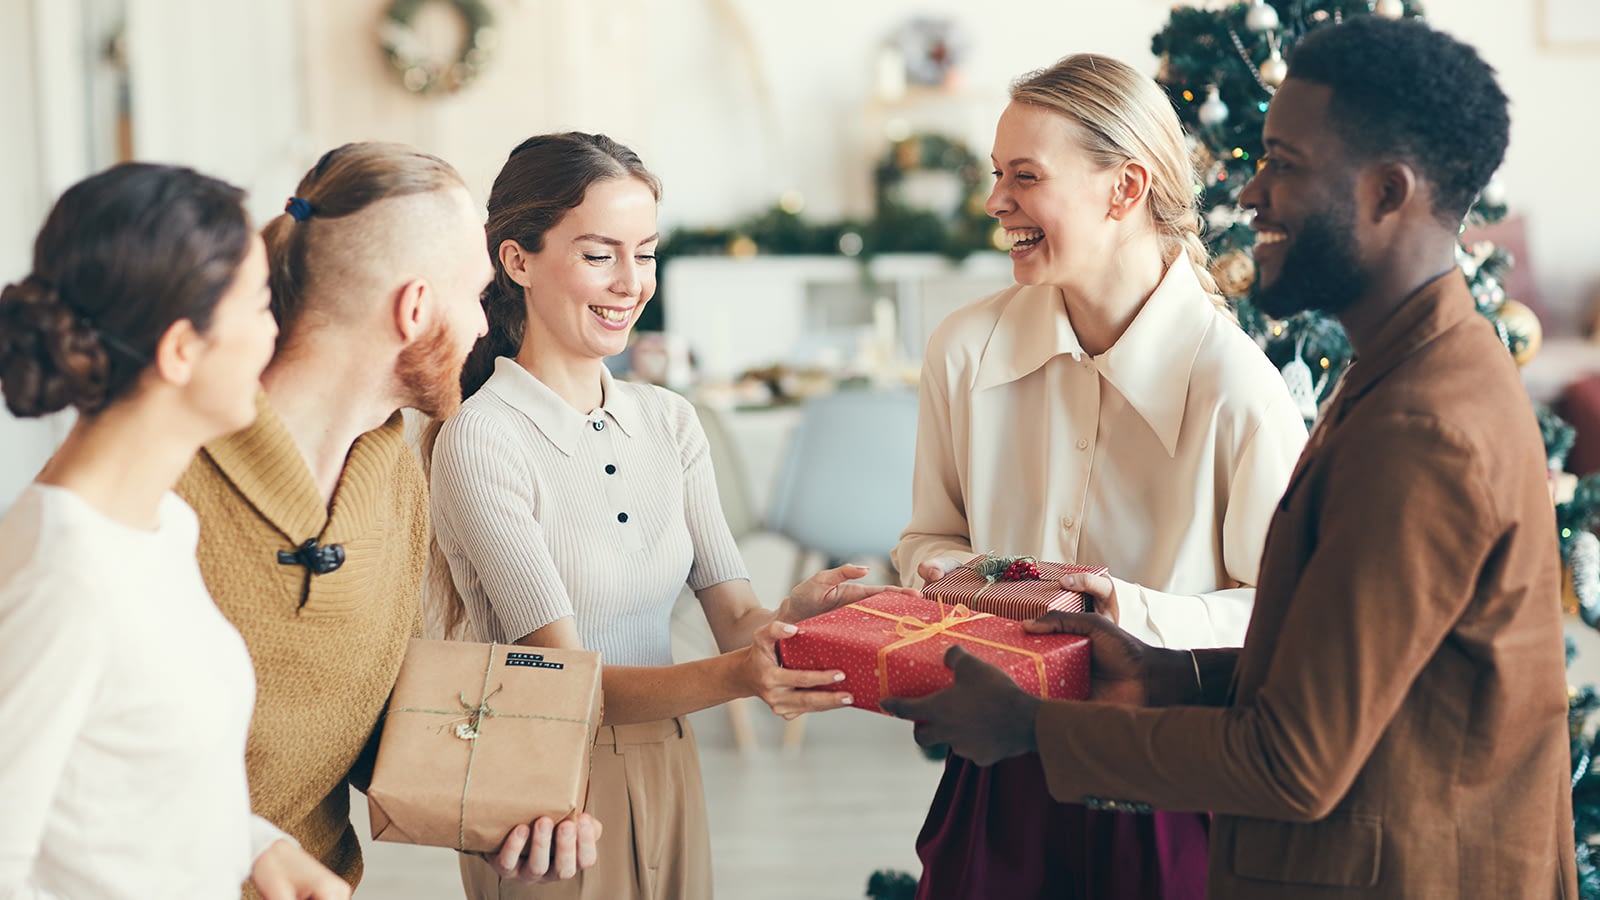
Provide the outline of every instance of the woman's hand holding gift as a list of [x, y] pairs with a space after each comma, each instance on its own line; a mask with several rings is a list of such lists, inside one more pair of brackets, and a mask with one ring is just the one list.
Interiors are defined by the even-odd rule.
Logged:
[[925, 585], [930, 584], [946, 576], [951, 572], [965, 564], [965, 560], [952, 556], [940, 556], [925, 560], [918, 565], [917, 573]]
[[855, 579], [863, 578], [870, 571], [864, 566], [848, 564], [821, 571], [794, 588], [778, 609], [776, 619], [780, 622], [798, 622], [883, 592], [919, 594], [915, 589], [892, 586], [853, 583]]
[[1120, 623], [1120, 610], [1118, 605], [1115, 584], [1109, 574], [1085, 573], [1073, 573], [1062, 577], [1059, 582], [1063, 589], [1081, 592], [1088, 598], [1094, 612], [1104, 616], [1115, 624]]
[[820, 690], [843, 681], [846, 675], [840, 670], [813, 671], [786, 669], [779, 664], [776, 647], [778, 641], [797, 633], [798, 629], [795, 625], [780, 621], [774, 621], [757, 630], [752, 644], [745, 649], [741, 674], [745, 689], [742, 694], [757, 696], [769, 705], [773, 711], [789, 720], [808, 712], [822, 711], [851, 705], [853, 699], [848, 692]]

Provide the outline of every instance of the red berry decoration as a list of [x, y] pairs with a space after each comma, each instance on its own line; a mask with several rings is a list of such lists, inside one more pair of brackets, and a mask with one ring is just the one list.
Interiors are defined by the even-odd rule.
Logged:
[[1005, 581], [1040, 580], [1041, 576], [1039, 569], [1032, 560], [1024, 559], [1018, 559], [1009, 564], [1002, 573], [1001, 579]]

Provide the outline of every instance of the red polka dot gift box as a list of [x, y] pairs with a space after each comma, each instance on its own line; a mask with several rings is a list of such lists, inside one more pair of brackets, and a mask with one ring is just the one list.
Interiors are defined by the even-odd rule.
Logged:
[[851, 692], [854, 706], [879, 713], [882, 697], [919, 697], [950, 687], [954, 676], [944, 664], [945, 651], [954, 644], [1003, 670], [1026, 692], [1049, 699], [1087, 699], [1090, 681], [1090, 642], [1078, 635], [1026, 633], [1019, 621], [903, 593], [885, 592], [798, 623], [798, 633], [778, 642], [779, 661], [787, 668], [802, 670], [842, 669], [846, 676], [842, 686], [827, 688]]
[[922, 589], [925, 595], [949, 605], [962, 604], [972, 610], [1022, 620], [1032, 619], [1052, 611], [1073, 612], [1090, 611], [1092, 605], [1088, 597], [1081, 592], [1063, 589], [1060, 585], [1060, 578], [1073, 573], [1106, 574], [1107, 568], [1051, 562], [1041, 562], [1030, 557], [986, 554], [975, 558]]

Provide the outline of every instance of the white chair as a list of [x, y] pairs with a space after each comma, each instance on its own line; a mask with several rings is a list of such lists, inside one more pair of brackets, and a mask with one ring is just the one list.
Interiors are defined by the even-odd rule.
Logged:
[[[780, 470], [767, 517], [767, 529], [791, 539], [799, 548], [793, 582], [797, 584], [811, 572], [811, 558], [821, 555], [830, 566], [871, 559], [889, 562], [889, 555], [910, 518], [918, 399], [914, 391], [842, 390], [807, 401]], [[804, 734], [803, 717], [788, 722], [782, 742], [787, 751], [797, 748]]]
[[796, 583], [807, 574], [810, 554], [822, 555], [830, 566], [863, 559], [887, 560], [910, 516], [912, 471], [914, 467], [917, 399], [913, 391], [843, 390], [811, 399], [804, 406], [777, 480], [766, 521], [767, 529], [793, 540], [803, 551], [796, 567]]
[[[743, 458], [729, 431], [721, 413], [709, 406], [695, 403], [695, 408], [707, 438], [721, 507], [732, 535], [736, 542], [761, 529], [760, 517], [755, 509]], [[749, 704], [752, 698], [738, 698], [726, 704], [735, 746], [741, 752], [746, 752], [756, 745]], [[706, 628], [701, 628], [709, 642], [709, 653], [715, 654], [717, 650], [715, 639]]]

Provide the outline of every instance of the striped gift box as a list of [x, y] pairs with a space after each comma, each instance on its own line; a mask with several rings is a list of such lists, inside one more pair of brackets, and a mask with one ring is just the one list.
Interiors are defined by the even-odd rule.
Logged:
[[1035, 562], [1041, 576], [1038, 580], [1005, 581], [998, 578], [990, 582], [974, 568], [991, 556], [986, 554], [978, 557], [923, 588], [924, 595], [946, 605], [962, 604], [973, 610], [1020, 620], [1032, 619], [1051, 611], [1076, 612], [1090, 611], [1092, 604], [1085, 594], [1060, 588], [1059, 579], [1066, 575], [1076, 573], [1107, 574], [1107, 568], [1051, 562]]

